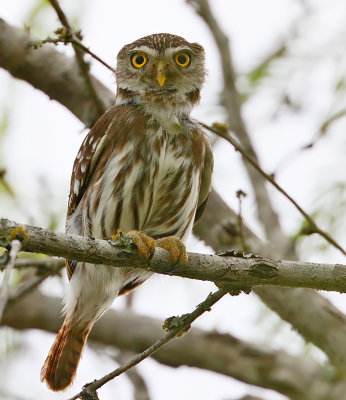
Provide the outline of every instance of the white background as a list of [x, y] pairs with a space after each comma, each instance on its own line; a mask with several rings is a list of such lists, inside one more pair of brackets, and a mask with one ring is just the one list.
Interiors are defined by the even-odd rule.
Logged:
[[[310, 213], [322, 208], [326, 211], [320, 218], [320, 224], [328, 230], [330, 214], [338, 216], [333, 233], [338, 240], [345, 243], [345, 216], [336, 205], [346, 201], [343, 196], [330, 189], [334, 184], [345, 180], [345, 120], [340, 118], [310, 151], [299, 152], [300, 148], [314, 140], [323, 122], [334, 113], [346, 107], [345, 91], [335, 91], [338, 81], [345, 78], [346, 3], [341, 0], [319, 1], [267, 0], [212, 0], [213, 9], [223, 29], [229, 34], [235, 67], [240, 77], [238, 83], [240, 90], [247, 90], [245, 74], [259, 64], [283, 42], [287, 43], [287, 53], [285, 57], [272, 63], [269, 76], [262, 80], [243, 107], [243, 114], [262, 165], [267, 172], [275, 171], [277, 180]], [[59, 217], [59, 230], [63, 230], [70, 175], [74, 158], [86, 132], [82, 124], [62, 106], [24, 82], [14, 80], [6, 71], [0, 70], [0, 117], [8, 116], [10, 124], [0, 140], [0, 166], [6, 166], [8, 179], [17, 194], [18, 202], [4, 196], [0, 196], [0, 215], [20, 222], [31, 222], [46, 228], [49, 221], [46, 215], [52, 213]], [[219, 59], [213, 40], [203, 22], [183, 0], [162, 1], [154, 0], [117, 2], [108, 0], [68, 1], [59, 2], [72, 22], [77, 20], [84, 36], [84, 43], [108, 63], [115, 66], [116, 54], [124, 44], [151, 33], [166, 32], [177, 34], [203, 45], [206, 49], [208, 74], [200, 105], [192, 115], [205, 122], [222, 121], [225, 116], [218, 100], [222, 82]], [[6, 355], [0, 344], [0, 387], [25, 399], [65, 399], [80, 390], [83, 384], [108, 372], [116, 366], [108, 357], [89, 349], [85, 350], [73, 388], [62, 394], [51, 393], [39, 380], [39, 371], [53, 339], [52, 335], [31, 331], [20, 337], [9, 334], [7, 339], [20, 346]], [[246, 340], [295, 354], [306, 352], [320, 360], [324, 359], [320, 352], [305, 345], [294, 332], [261, 304], [253, 294], [223, 299], [212, 311], [198, 320], [197, 326], [229, 333]], [[193, 399], [206, 400], [232, 400], [248, 393], [262, 395], [267, 399], [281, 399], [285, 398], [270, 391], [249, 387], [232, 379], [210, 372], [184, 367], [174, 369], [160, 365], [152, 360], [145, 360], [139, 368], [147, 382], [153, 400]], [[190, 311], [215, 287], [211, 284], [159, 276], [152, 279], [136, 290], [134, 306], [136, 312], [161, 318]], [[227, 143], [219, 140], [214, 147], [215, 162], [214, 187], [233, 208], [239, 207], [234, 193], [240, 188], [249, 194], [243, 205], [243, 219], [264, 239], [261, 227], [256, 221], [254, 196], [238, 155]], [[0, 17], [19, 27], [29, 24], [33, 35], [41, 39], [51, 34], [59, 24], [53, 10], [49, 7], [32, 16], [36, 1], [2, 0], [0, 4]], [[340, 254], [332, 249], [320, 249], [324, 242], [316, 237], [302, 240], [299, 249], [303, 261], [344, 262]], [[301, 216], [283, 197], [270, 188], [275, 206], [280, 214], [283, 227], [288, 236], [296, 233], [302, 221]], [[131, 399], [132, 388], [126, 377], [122, 376], [99, 391], [101, 399]], [[115, 91], [115, 81], [109, 70], [92, 60], [92, 71], [102, 82]], [[45, 293], [54, 295], [62, 293], [62, 284], [52, 279], [44, 284]], [[192, 237], [187, 247], [191, 251], [212, 252]], [[346, 310], [345, 296], [327, 294], [341, 309]], [[295, 103], [296, 110], [279, 103], [285, 93]], [[124, 299], [117, 299], [114, 308], [124, 308]], [[70, 49], [60, 45], [59, 50], [72, 54]]]

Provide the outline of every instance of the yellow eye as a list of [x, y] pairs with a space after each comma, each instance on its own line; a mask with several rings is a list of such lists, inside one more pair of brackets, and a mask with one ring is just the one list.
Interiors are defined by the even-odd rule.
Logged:
[[185, 52], [180, 52], [176, 54], [175, 58], [175, 62], [181, 67], [187, 67], [190, 63], [190, 56]]
[[135, 53], [131, 58], [131, 62], [134, 67], [136, 68], [140, 68], [146, 64], [147, 60], [147, 58], [145, 54], [141, 52], [137, 53]]

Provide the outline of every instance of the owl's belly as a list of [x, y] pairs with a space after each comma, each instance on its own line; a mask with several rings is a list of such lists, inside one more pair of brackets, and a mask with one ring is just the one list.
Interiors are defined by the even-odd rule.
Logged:
[[[146, 162], [140, 162], [126, 169], [121, 163], [126, 152], [117, 155], [108, 166], [105, 174], [106, 178], [103, 182], [96, 182], [93, 189], [91, 205], [94, 209], [89, 212], [92, 216], [91, 225], [92, 236], [98, 238], [111, 237], [120, 227], [124, 232], [135, 229], [140, 230], [155, 238], [172, 235], [184, 239], [192, 227], [198, 200], [200, 181], [199, 172], [195, 172], [192, 159], [185, 156], [177, 156], [175, 150], [167, 145], [159, 154], [155, 154], [150, 148]], [[95, 208], [95, 204], [99, 205], [95, 214]], [[99, 193], [99, 199], [95, 194]]]
[[147, 199], [153, 198], [147, 202], [150, 206], [147, 209], [143, 208], [140, 214], [141, 216], [139, 229], [144, 231], [149, 235], [157, 238], [159, 237], [173, 235], [183, 239], [192, 227], [198, 199], [199, 189], [199, 176], [189, 176], [189, 169], [184, 164], [178, 168], [171, 167], [167, 170], [163, 167], [163, 173], [158, 178], [153, 180], [152, 191], [148, 190], [146, 194]]

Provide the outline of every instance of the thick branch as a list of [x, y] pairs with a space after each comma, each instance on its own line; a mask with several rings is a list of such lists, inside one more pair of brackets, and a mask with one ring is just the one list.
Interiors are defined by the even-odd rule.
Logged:
[[[56, 100], [66, 107], [89, 127], [91, 127], [101, 114], [95, 110], [94, 102], [85, 88], [83, 79], [80, 74], [77, 63], [72, 59], [59, 52], [54, 48], [48, 45], [38, 49], [34, 49], [32, 38], [25, 30], [13, 27], [0, 18], [0, 66], [7, 70], [15, 77], [26, 81], [45, 93], [52, 99]], [[92, 77], [92, 83], [98, 96], [102, 101], [104, 111], [114, 103], [114, 95], [96, 79]]]
[[[192, 328], [188, 333], [178, 340], [172, 342], [152, 356], [158, 361], [173, 367], [184, 365], [205, 369], [233, 377], [247, 383], [276, 390], [296, 400], [343, 400], [346, 389], [345, 382], [329, 382], [332, 378], [314, 361], [305, 357], [295, 357], [281, 351], [267, 351], [238, 339], [230, 335], [225, 335], [214, 332], [210, 333], [197, 328]], [[109, 311], [97, 322], [91, 332], [90, 337], [106, 345], [116, 346], [121, 349], [134, 352], [141, 352], [162, 336], [161, 321], [152, 318], [136, 315], [127, 309], [126, 311]], [[41, 329], [56, 333], [60, 326], [60, 300], [44, 296], [36, 292], [4, 314], [4, 323], [8, 326], [18, 329]]]
[[[212, 281], [220, 285], [229, 285], [233, 287], [246, 289], [261, 285], [270, 285], [292, 287], [305, 287], [346, 292], [346, 266], [335, 264], [323, 264], [286, 261], [276, 261], [258, 257], [250, 258], [227, 256], [206, 255], [193, 253], [189, 253], [189, 260], [186, 266], [172, 270], [167, 251], [158, 248], [148, 267], [135, 251], [131, 253], [127, 253], [105, 241], [72, 235], [68, 235], [30, 226], [23, 225], [26, 235], [21, 248], [26, 251], [46, 254], [81, 261], [86, 261], [98, 264], [113, 265], [117, 267], [126, 267], [150, 269], [151, 271], [163, 274], [180, 276], [195, 279]], [[9, 236], [11, 232], [16, 231], [21, 225], [5, 219], [0, 219], [0, 236]]]

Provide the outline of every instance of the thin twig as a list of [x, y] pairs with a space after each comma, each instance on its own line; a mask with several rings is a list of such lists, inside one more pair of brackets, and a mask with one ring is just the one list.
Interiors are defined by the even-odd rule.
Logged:
[[[126, 371], [127, 376], [131, 382], [134, 392], [133, 396], [133, 400], [150, 400], [150, 397], [148, 387], [143, 377], [139, 372], [138, 368], [134, 367]], [[133, 356], [134, 352], [125, 351], [121, 351], [111, 357], [119, 364], [122, 364], [128, 361]]]
[[41, 40], [36, 43], [42, 44], [47, 43], [51, 43], [55, 44], [62, 43], [66, 44], [69, 43], [73, 43], [81, 48], [84, 52], [88, 54], [103, 65], [113, 73], [115, 73], [115, 69], [113, 68], [107, 63], [98, 56], [82, 43], [76, 36], [71, 36], [73, 37], [68, 37], [63, 39], [61, 38], [54, 38], [48, 37], [45, 39]]
[[[152, 355], [153, 359], [168, 366], [178, 366], [195, 367], [207, 371], [212, 371], [225, 377], [232, 377], [245, 383], [274, 390], [291, 399], [298, 400], [346, 400], [340, 394], [346, 394], [346, 381], [342, 379], [332, 379], [340, 376], [340, 370], [332, 368], [328, 363], [321, 365], [315, 360], [307, 355], [291, 355], [286, 352], [252, 344], [228, 334], [204, 330], [192, 326], [188, 334], [178, 340], [174, 340]], [[141, 351], [150, 345], [162, 335], [162, 323], [158, 320], [147, 316], [139, 315], [123, 310], [110, 310], [101, 319], [92, 331], [90, 339], [104, 345], [135, 352]], [[58, 328], [61, 306], [61, 299], [42, 295], [41, 291], [36, 291], [10, 313], [4, 314], [4, 323], [8, 326], [18, 330], [33, 329], [40, 329], [56, 333]], [[345, 327], [341, 325], [345, 319], [339, 319], [341, 330], [334, 330], [335, 325], [331, 326], [327, 325], [323, 328], [332, 334], [326, 334], [334, 347], [334, 336], [339, 343], [339, 354], [343, 352]], [[307, 318], [306, 323], [313, 327], [319, 323], [314, 319]], [[314, 334], [318, 335], [323, 334], [320, 330]], [[339, 392], [339, 397], [333, 396]]]
[[281, 193], [288, 199], [305, 218], [308, 222], [310, 227], [309, 233], [317, 233], [330, 243], [332, 245], [345, 255], [346, 255], [346, 252], [341, 245], [340, 245], [326, 232], [319, 228], [315, 222], [310, 216], [294, 199], [294, 198], [287, 193], [274, 179], [273, 177], [264, 172], [257, 162], [252, 159], [242, 145], [239, 144], [236, 139], [233, 138], [228, 130], [223, 128], [221, 129], [214, 127], [208, 125], [200, 122], [201, 126], [210, 131], [220, 136], [230, 143], [236, 150], [240, 152], [245, 159], [255, 168], [257, 172], [261, 175], [268, 181]]
[[115, 69], [113, 68], [94, 53], [88, 48], [84, 45], [82, 43], [79, 39], [74, 37], [73, 39], [72, 37], [72, 42], [74, 43], [81, 48], [84, 52], [88, 54], [99, 62], [103, 65], [108, 69], [114, 73], [115, 73]]
[[0, 182], [3, 186], [8, 194], [13, 198], [15, 198], [15, 195], [13, 190], [11, 186], [5, 177], [6, 173], [7, 172], [5, 168], [0, 168]]
[[103, 114], [104, 108], [93, 86], [89, 72], [89, 65], [85, 61], [83, 56], [83, 52], [80, 47], [76, 42], [77, 38], [66, 16], [60, 6], [57, 0], [49, 0], [50, 4], [52, 5], [56, 12], [59, 19], [63, 26], [67, 29], [73, 40], [71, 41], [73, 46], [78, 64], [86, 86], [95, 104], [96, 108], [100, 114]]
[[11, 242], [11, 248], [9, 254], [9, 260], [6, 266], [2, 283], [0, 291], [0, 323], [1, 323], [2, 318], [5, 307], [7, 303], [8, 297], [8, 285], [12, 270], [14, 266], [17, 255], [21, 248], [21, 242], [16, 239]]
[[196, 319], [206, 311], [207, 311], [228, 292], [226, 288], [222, 288], [217, 291], [210, 294], [203, 302], [198, 305], [194, 311], [189, 314], [185, 314], [180, 317], [173, 317], [166, 320], [163, 327], [168, 330], [167, 334], [158, 340], [151, 346], [141, 353], [131, 359], [128, 363], [106, 375], [102, 378], [85, 385], [82, 391], [77, 394], [68, 400], [75, 400], [79, 398], [82, 398], [83, 394], [92, 394], [106, 383], [128, 370], [150, 356], [175, 337], [185, 332]]
[[[234, 69], [230, 47], [229, 39], [223, 31], [211, 10], [208, 0], [186, 0], [187, 3], [193, 6], [196, 11], [206, 24], [214, 39], [220, 55], [223, 78], [223, 89], [221, 99], [227, 113], [227, 120], [230, 127], [253, 160], [259, 163], [258, 157], [252, 142], [241, 112], [241, 99], [236, 87], [235, 78], [236, 74]], [[258, 177], [258, 176], [244, 158], [244, 164], [254, 191], [258, 217], [265, 231], [267, 237], [272, 243], [277, 252], [280, 256], [285, 255], [288, 251], [290, 258], [296, 258], [292, 251], [292, 247], [290, 242], [283, 232], [281, 228], [279, 216], [272, 204], [264, 179]]]
[[[309, 231], [304, 233], [317, 233], [346, 256], [346, 251], [326, 232], [319, 228], [315, 222], [291, 196], [280, 186], [275, 181], [271, 176], [267, 174], [260, 168], [258, 160], [247, 131], [240, 112], [240, 106], [239, 95], [235, 87], [234, 70], [227, 37], [221, 29], [211, 11], [208, 0], [187, 0], [187, 2], [193, 6], [208, 26], [214, 38], [219, 49], [222, 62], [224, 77], [224, 94], [225, 102], [229, 115], [229, 120], [231, 124], [231, 129], [238, 137], [242, 142], [242, 146], [231, 136], [228, 130], [224, 129], [214, 129], [202, 123], [205, 128], [221, 136], [234, 146], [242, 155], [245, 160], [250, 164], [268, 181], [293, 204], [309, 223]], [[266, 221], [262, 218], [267, 233], [273, 231], [272, 226], [268, 226], [274, 223], [279, 228], [278, 216], [272, 207], [264, 185], [261, 185], [258, 179], [253, 178], [250, 170], [249, 175], [253, 183], [253, 186], [256, 194], [258, 207], [263, 206], [271, 215], [270, 221]], [[281, 229], [276, 229], [276, 233], [282, 236]]]
[[330, 125], [339, 119], [345, 117], [346, 115], [346, 109], [343, 109], [334, 114], [325, 121], [322, 125], [320, 129], [319, 135], [321, 135], [325, 134]]

